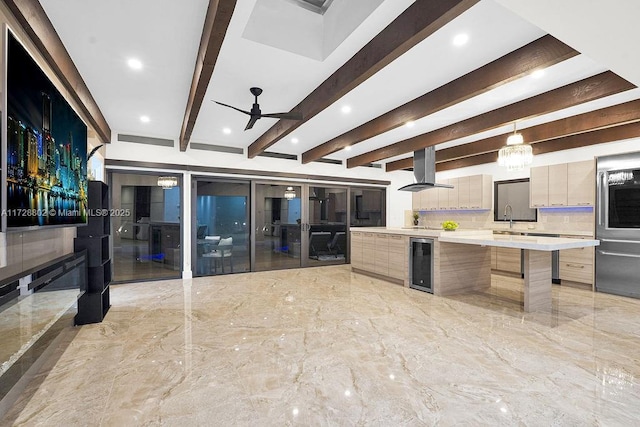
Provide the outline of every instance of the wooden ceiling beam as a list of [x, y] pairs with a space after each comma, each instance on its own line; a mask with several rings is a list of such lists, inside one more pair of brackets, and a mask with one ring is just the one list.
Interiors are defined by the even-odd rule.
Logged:
[[5, 0], [5, 3], [53, 71], [60, 80], [103, 144], [111, 142], [111, 129], [92, 95], [48, 17], [38, 0]]
[[468, 136], [512, 123], [517, 120], [531, 118], [563, 109], [635, 88], [633, 84], [608, 71], [515, 103], [482, 114], [442, 128], [395, 143], [348, 159], [346, 167], [351, 168], [378, 161], [387, 158], [397, 156], [420, 149]]
[[522, 77], [538, 69], [543, 69], [578, 55], [576, 51], [548, 34], [508, 54], [413, 100], [373, 119], [302, 154], [302, 164], [313, 161], [401, 126], [408, 122], [420, 119], [455, 104], [487, 92], [497, 87]]
[[476, 4], [480, 0], [417, 0], [376, 36], [296, 106], [291, 110], [301, 113], [304, 119], [299, 121], [280, 120], [249, 146], [248, 157], [253, 158], [261, 153], [322, 111], [433, 33]]
[[[579, 134], [572, 135], [561, 138], [539, 142], [532, 144], [533, 156], [542, 154], [584, 147], [598, 144], [614, 142], [628, 139], [640, 137], [640, 122], [634, 122], [618, 126], [605, 128]], [[483, 164], [497, 162], [498, 156], [497, 150], [495, 151], [474, 156], [447, 161], [436, 164], [436, 171], [444, 171]]]
[[[640, 121], [640, 100], [635, 100], [566, 118], [519, 130], [526, 142], [530, 144], [553, 139], [562, 138], [570, 135], [583, 133], [599, 129]], [[436, 151], [436, 162], [445, 162], [462, 158], [480, 155], [489, 152], [497, 151], [505, 145], [508, 134], [504, 134]], [[386, 172], [404, 169], [412, 167], [413, 158], [408, 158], [386, 163]]]
[[184, 117], [180, 133], [180, 151], [186, 151], [192, 133], [217, 61], [219, 53], [227, 31], [237, 0], [210, 0], [207, 11], [192, 80]]

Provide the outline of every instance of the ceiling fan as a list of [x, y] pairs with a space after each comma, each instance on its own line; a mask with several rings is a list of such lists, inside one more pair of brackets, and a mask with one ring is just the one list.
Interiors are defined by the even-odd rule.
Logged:
[[258, 96], [264, 91], [260, 88], [256, 87], [251, 87], [250, 92], [255, 96], [255, 100], [250, 111], [246, 111], [227, 104], [215, 101], [217, 104], [228, 107], [248, 115], [251, 117], [244, 130], [248, 130], [252, 128], [258, 119], [263, 117], [293, 120], [302, 120], [302, 114], [298, 112], [278, 113], [273, 113], [263, 114], [258, 103]]

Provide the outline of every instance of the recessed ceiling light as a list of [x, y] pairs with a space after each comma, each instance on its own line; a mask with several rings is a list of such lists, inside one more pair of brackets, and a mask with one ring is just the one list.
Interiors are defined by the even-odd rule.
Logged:
[[351, 146], [347, 146], [343, 149], [346, 151], [350, 151], [351, 150]]
[[144, 115], [140, 117], [140, 121], [144, 123], [148, 123], [150, 122], [150, 118], [148, 116]]
[[405, 123], [405, 126], [409, 128], [412, 128], [415, 124], [415, 122], [413, 121], [409, 121]]
[[298, 138], [294, 137], [292, 138], [291, 139], [291, 143], [296, 144], [299, 142]]
[[222, 131], [223, 133], [229, 135], [227, 134], [231, 134], [231, 132], [232, 132], [230, 128], [226, 127], [222, 129]]
[[532, 78], [538, 79], [543, 77], [545, 73], [546, 72], [542, 69], [537, 69], [539, 70], [535, 70], [531, 75]]
[[346, 105], [341, 108], [342, 113], [346, 114], [350, 113], [352, 109], [351, 108], [350, 106]]
[[143, 66], [142, 62], [138, 59], [134, 58], [130, 58], [127, 62], [128, 65], [131, 69], [136, 70], [140, 70], [144, 67]]
[[456, 35], [453, 40], [453, 44], [456, 46], [462, 46], [466, 44], [468, 42], [469, 38], [468, 34], [464, 33], [463, 33]]

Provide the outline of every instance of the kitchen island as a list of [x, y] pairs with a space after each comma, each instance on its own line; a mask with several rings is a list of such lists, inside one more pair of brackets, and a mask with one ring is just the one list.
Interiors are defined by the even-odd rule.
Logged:
[[[595, 246], [599, 244], [597, 240], [518, 235], [494, 235], [492, 230], [458, 230], [454, 231], [389, 228], [351, 228], [352, 258], [352, 269], [357, 272], [372, 274], [409, 286], [409, 237], [426, 237], [434, 240], [433, 261], [433, 277], [432, 290], [434, 295], [443, 296], [466, 292], [487, 290], [491, 285], [491, 261], [490, 246], [515, 248], [524, 250], [525, 263], [524, 274], [524, 311], [549, 311], [551, 307], [551, 251], [584, 247]], [[396, 245], [388, 246], [391, 240], [397, 241]], [[403, 268], [402, 278], [399, 272], [399, 268]], [[403, 254], [397, 249], [404, 248]]]

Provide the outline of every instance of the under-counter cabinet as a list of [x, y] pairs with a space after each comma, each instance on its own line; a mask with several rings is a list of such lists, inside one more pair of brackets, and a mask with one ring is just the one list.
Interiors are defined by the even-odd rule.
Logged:
[[365, 271], [393, 279], [404, 281], [408, 274], [408, 250], [409, 240], [408, 236], [388, 233], [375, 233], [351, 231], [351, 264], [352, 268]]
[[375, 269], [375, 253], [376, 249], [375, 244], [375, 233], [365, 232], [364, 231], [362, 241], [362, 269], [373, 272]]
[[389, 265], [388, 252], [388, 234], [375, 234], [375, 255], [374, 257], [375, 261], [374, 272], [381, 275], [388, 276]]
[[[584, 247], [581, 248], [561, 250], [559, 253], [559, 267], [560, 279], [592, 285], [593, 285], [594, 269], [594, 247]], [[570, 237], [575, 238], [575, 236], [560, 236], [563, 237]]]
[[390, 234], [388, 240], [388, 276], [396, 279], [405, 280], [408, 276], [408, 262], [409, 236]]
[[351, 232], [351, 239], [350, 262], [353, 268], [359, 269], [363, 268], [363, 232]]

